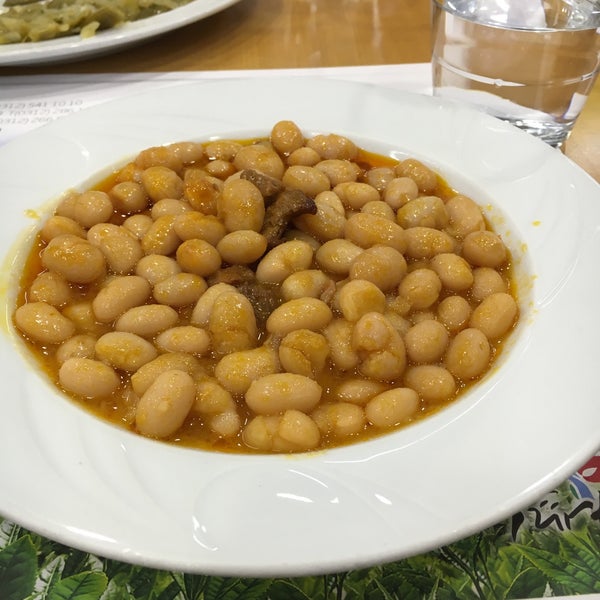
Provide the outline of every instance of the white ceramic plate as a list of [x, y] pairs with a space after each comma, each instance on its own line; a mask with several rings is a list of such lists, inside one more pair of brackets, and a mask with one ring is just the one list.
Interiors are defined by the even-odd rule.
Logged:
[[[597, 376], [600, 281], [597, 264], [600, 253], [600, 187], [557, 151], [490, 117], [441, 100], [351, 83], [294, 78], [287, 80], [229, 80], [181, 85], [91, 108], [24, 135], [0, 149], [0, 177], [3, 206], [0, 235], [7, 322], [0, 340], [0, 482], [0, 513], [43, 535], [97, 554], [156, 567], [228, 575], [276, 576], [339, 571], [399, 558], [443, 545], [504, 519], [565, 480], [600, 446], [600, 380]], [[70, 186], [87, 184], [147, 146], [183, 140], [264, 134], [280, 119], [294, 119], [306, 133], [335, 132], [349, 136], [366, 148], [399, 156], [412, 155], [431, 164], [456, 188], [477, 198], [514, 253], [520, 286], [521, 320], [493, 373], [452, 406], [411, 427], [368, 442], [322, 452], [291, 456], [250, 456], [209, 453], [173, 447], [138, 437], [100, 421], [58, 394], [26, 360], [8, 322], [20, 257], [15, 250], [40, 222], [34, 215], [47, 213], [53, 199]]]
[[[18, 44], [0, 44], [0, 66], [21, 65], [38, 65], [80, 60], [114, 52], [144, 41], [205, 18], [240, 1], [238, 0], [192, 0], [190, 3], [159, 15], [124, 24], [114, 28], [101, 31], [91, 38], [83, 39], [78, 35], [69, 36], [40, 42], [29, 42]], [[0, 13], [4, 4], [4, 0], [0, 0]]]

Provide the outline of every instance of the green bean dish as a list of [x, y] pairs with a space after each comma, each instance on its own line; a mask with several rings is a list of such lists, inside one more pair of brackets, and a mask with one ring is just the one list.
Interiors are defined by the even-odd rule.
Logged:
[[27, 42], [37, 42], [78, 34], [82, 39], [94, 36], [97, 31], [108, 29], [169, 11], [190, 2], [190, 0], [6, 0], [0, 8], [0, 44], [11, 44]]

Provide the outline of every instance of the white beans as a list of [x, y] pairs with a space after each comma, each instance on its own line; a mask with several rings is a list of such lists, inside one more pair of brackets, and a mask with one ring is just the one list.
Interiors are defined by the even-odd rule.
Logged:
[[359, 364], [359, 356], [352, 343], [352, 337], [354, 324], [342, 318], [332, 320], [323, 332], [329, 343], [331, 360], [335, 368], [343, 372], [352, 370]]
[[370, 399], [388, 389], [387, 385], [380, 382], [359, 378], [351, 378], [343, 381], [335, 390], [336, 397], [343, 401], [364, 406]]
[[475, 328], [468, 328], [459, 332], [450, 344], [445, 360], [446, 367], [454, 376], [464, 380], [474, 379], [482, 374], [487, 368], [489, 364], [491, 356], [491, 350], [490, 345], [486, 336], [483, 332]]
[[104, 256], [100, 250], [81, 238], [74, 235], [64, 234], [51, 239], [42, 254], [42, 264], [50, 270], [59, 273], [68, 281], [78, 284], [86, 284], [97, 280], [105, 274], [106, 262]]
[[320, 441], [320, 433], [318, 427], [310, 417], [301, 411], [293, 410], [287, 410], [282, 416], [276, 415], [267, 416], [259, 415], [253, 418], [243, 430], [243, 440], [248, 447], [262, 451], [284, 452], [305, 451], [316, 448]]
[[224, 225], [215, 215], [209, 214], [204, 214], [198, 211], [189, 211], [175, 217], [173, 227], [175, 232], [180, 239], [184, 241], [191, 239], [202, 239], [215, 246], [217, 245], [227, 232]]
[[508, 253], [503, 241], [494, 233], [486, 230], [487, 231], [476, 231], [468, 234], [465, 238], [463, 244], [463, 251], [465, 259], [475, 266], [496, 268], [500, 266], [506, 262]]
[[331, 186], [335, 186], [341, 183], [348, 182], [356, 180], [360, 172], [359, 166], [349, 160], [331, 159], [327, 159], [320, 162], [314, 167], [325, 174], [329, 180]]
[[473, 278], [473, 282], [470, 289], [470, 295], [473, 300], [477, 302], [481, 302], [486, 297], [493, 293], [504, 292], [508, 292], [507, 284], [500, 273], [494, 269], [489, 267], [479, 267], [472, 270]]
[[134, 392], [141, 397], [157, 377], [164, 372], [172, 370], [179, 370], [187, 373], [194, 378], [194, 377], [203, 372], [197, 359], [189, 354], [168, 352], [157, 356], [156, 358], [146, 363], [137, 370], [131, 377], [131, 381]]
[[366, 421], [365, 413], [361, 407], [356, 404], [344, 402], [336, 402], [332, 403], [322, 404], [311, 413], [311, 416], [322, 433], [339, 438], [343, 438], [352, 435], [358, 434], [365, 429]]
[[236, 403], [231, 394], [216, 381], [214, 379], [206, 377], [201, 379], [197, 384], [196, 396], [192, 411], [203, 416], [208, 423], [211, 430], [219, 436], [223, 438], [231, 438], [238, 434], [242, 426], [242, 421], [238, 412]]
[[459, 194], [449, 199], [446, 205], [446, 210], [449, 216], [450, 225], [449, 229], [449, 233], [463, 239], [470, 233], [476, 231], [480, 231], [485, 229], [485, 223], [481, 209], [472, 199], [463, 195]]
[[123, 331], [136, 334], [142, 337], [152, 337], [162, 331], [174, 325], [178, 320], [178, 314], [174, 309], [168, 306], [157, 304], [149, 304], [131, 308], [121, 315], [116, 321], [115, 328], [118, 331]]
[[141, 182], [147, 195], [155, 202], [165, 198], [180, 198], [183, 192], [183, 182], [176, 172], [168, 167], [158, 165], [149, 167], [142, 172], [141, 178]]
[[457, 332], [467, 326], [472, 310], [470, 304], [464, 297], [453, 295], [445, 298], [439, 303], [437, 312], [440, 320], [451, 333]]
[[[223, 182], [218, 179], [211, 176], [202, 169], [196, 168], [190, 168], [185, 171], [184, 176], [183, 197], [189, 203], [193, 210], [202, 212], [207, 215], [216, 215], [217, 211], [217, 200], [223, 188]], [[181, 215], [175, 218], [177, 221]]]
[[99, 412], [145, 436], [207, 448], [287, 453], [319, 450], [400, 427], [453, 401], [463, 388], [485, 376], [519, 316], [509, 250], [499, 234], [489, 229], [484, 213], [474, 200], [457, 193], [421, 161], [410, 158], [399, 161], [360, 150], [352, 140], [337, 134], [306, 136], [293, 121], [278, 121], [265, 139], [183, 142], [147, 148], [94, 190], [65, 193], [54, 214], [44, 222], [28, 257], [13, 322], [59, 388]]
[[152, 222], [152, 223], [141, 239], [141, 245], [145, 254], [152, 254], [169, 255], [175, 252], [180, 242], [180, 240], [176, 233], [174, 227], [176, 216], [172, 215], [162, 215]]
[[258, 339], [258, 331], [254, 311], [249, 301], [244, 295], [237, 292], [226, 292], [219, 295], [215, 300], [208, 324], [208, 330], [211, 337], [213, 351], [220, 355], [254, 348]]
[[385, 292], [390, 291], [397, 286], [405, 275], [407, 270], [407, 264], [403, 255], [394, 248], [382, 245], [376, 245], [367, 249], [356, 257], [352, 263], [349, 272], [350, 278], [368, 280]]
[[409, 177], [414, 180], [417, 185], [420, 192], [427, 195], [433, 193], [437, 185], [437, 177], [435, 173], [420, 161], [412, 158], [408, 158], [400, 162], [395, 168], [396, 175], [403, 177]]
[[215, 376], [223, 387], [230, 392], [238, 394], [245, 393], [253, 381], [263, 376], [275, 373], [280, 369], [276, 351], [267, 344], [250, 350], [233, 352], [220, 359], [215, 368]]
[[143, 214], [134, 214], [123, 221], [123, 227], [129, 231], [140, 241], [150, 228], [153, 222], [150, 216]]
[[397, 221], [403, 228], [420, 227], [425, 227], [439, 229], [444, 228], [448, 223], [448, 215], [444, 203], [439, 197], [433, 196], [423, 196], [409, 201], [400, 208], [397, 212]]
[[420, 363], [437, 362], [445, 352], [449, 342], [449, 336], [446, 328], [440, 323], [432, 319], [428, 319], [419, 322], [414, 325], [405, 333], [404, 338], [407, 354], [410, 360], [416, 363]]
[[309, 269], [295, 272], [289, 276], [282, 282], [281, 289], [282, 295], [285, 300], [290, 300], [295, 298], [310, 297], [319, 298], [327, 302], [332, 299], [335, 292], [335, 284], [333, 280], [320, 270], [314, 269]]
[[358, 367], [359, 372], [369, 378], [381, 381], [394, 381], [402, 375], [406, 366], [406, 352], [405, 345], [400, 335], [386, 317], [376, 312], [371, 312], [362, 316], [355, 326], [352, 332], [352, 346], [359, 356], [360, 360]]
[[313, 255], [313, 249], [306, 242], [298, 240], [292, 240], [281, 244], [269, 251], [263, 258], [258, 265], [256, 271], [256, 276], [259, 281], [267, 283], [280, 283], [290, 275], [295, 272], [307, 269], [311, 266]]
[[321, 241], [325, 241], [343, 237], [346, 220], [345, 209], [339, 197], [334, 192], [328, 191], [324, 191], [315, 196], [315, 202], [317, 209], [316, 214], [303, 214], [296, 218], [295, 222], [298, 227]]
[[381, 167], [374, 167], [368, 170], [365, 175], [365, 181], [374, 188], [381, 194], [387, 187], [390, 182], [395, 178], [395, 174], [393, 168], [386, 166]]
[[273, 311], [267, 320], [266, 327], [267, 331], [279, 335], [285, 335], [297, 329], [307, 329], [315, 331], [321, 330], [328, 325], [333, 316], [331, 310], [327, 304], [321, 300], [314, 298], [303, 298], [301, 299], [294, 299], [284, 303]]
[[442, 286], [440, 278], [433, 270], [425, 268], [419, 268], [407, 274], [401, 282], [398, 290], [401, 297], [405, 298], [413, 309], [426, 309], [433, 305], [438, 299]]
[[358, 213], [353, 215], [348, 219], [345, 230], [345, 234], [346, 238], [361, 247], [366, 248], [376, 245], [383, 245], [392, 247], [402, 254], [407, 249], [406, 232], [397, 224], [383, 217], [365, 213]]
[[336, 134], [319, 134], [307, 140], [306, 146], [313, 149], [324, 159], [342, 159], [353, 160], [357, 155], [358, 149], [355, 143], [351, 140], [343, 136]]
[[139, 241], [130, 231], [125, 228], [107, 223], [101, 223], [95, 225], [89, 229], [87, 235], [88, 241], [99, 248], [102, 252], [106, 260], [108, 266], [114, 273], [122, 275], [131, 273], [143, 255], [143, 251]]
[[355, 260], [363, 251], [361, 247], [350, 241], [345, 239], [334, 239], [326, 242], [318, 249], [315, 255], [316, 261], [321, 269], [334, 275], [347, 276], [349, 273]]
[[148, 205], [148, 198], [143, 188], [139, 183], [131, 181], [125, 181], [118, 183], [112, 187], [109, 193], [113, 206], [118, 210], [125, 214], [137, 213], [146, 209]]
[[367, 203], [361, 207], [360, 212], [365, 213], [384, 218], [390, 221], [395, 221], [395, 215], [393, 209], [386, 203], [384, 201], [376, 200]]
[[191, 239], [182, 242], [178, 247], [176, 251], [176, 259], [183, 271], [205, 277], [217, 271], [221, 265], [222, 259], [220, 254], [215, 247], [204, 240], [200, 239]]
[[64, 316], [53, 306], [45, 302], [30, 302], [19, 307], [15, 313], [15, 320], [18, 327], [30, 338], [42, 344], [55, 344], [63, 342], [74, 334], [75, 330], [75, 326], [68, 318]]
[[335, 186], [333, 190], [345, 206], [352, 209], [359, 209], [369, 202], [380, 200], [379, 192], [369, 184], [360, 182], [344, 182]]
[[111, 367], [102, 362], [82, 357], [73, 357], [66, 360], [61, 367], [59, 371], [59, 381], [61, 386], [65, 389], [77, 395], [87, 398], [94, 398], [110, 396], [116, 390], [120, 383], [119, 377]]
[[113, 331], [105, 334], [97, 340], [95, 347], [95, 352], [97, 357], [113, 366], [114, 368], [130, 372], [134, 372], [145, 364], [156, 358], [157, 352], [153, 345], [142, 337], [132, 333]]
[[405, 230], [406, 248], [406, 253], [408, 257], [415, 259], [420, 259], [431, 258], [438, 254], [446, 253], [450, 253], [454, 251], [454, 240], [445, 232], [431, 227], [415, 226]]
[[67, 217], [72, 219], [83, 227], [88, 228], [96, 224], [108, 221], [112, 215], [114, 207], [107, 193], [95, 190], [91, 190], [79, 194], [75, 193], [71, 194], [64, 198], [57, 208], [56, 215]]
[[470, 288], [474, 280], [472, 271], [468, 262], [460, 256], [453, 253], [442, 253], [434, 256], [430, 261], [430, 265], [433, 270], [438, 276], [443, 286], [451, 291], [464, 291]]
[[419, 406], [419, 397], [417, 393], [414, 389], [400, 387], [383, 392], [373, 397], [365, 406], [365, 415], [369, 422], [377, 427], [384, 428], [388, 428], [393, 427], [405, 422], [409, 419], [416, 413]]
[[174, 433], [183, 423], [193, 404], [196, 393], [196, 385], [193, 379], [184, 371], [172, 370], [160, 374], [140, 399], [137, 407], [135, 420], [137, 429], [142, 433], [151, 437], [164, 438]]
[[138, 276], [121, 276], [110, 280], [106, 286], [102, 288], [93, 301], [92, 305], [94, 313], [98, 321], [105, 323], [112, 322], [129, 309], [144, 303], [149, 296], [151, 291], [149, 283], [143, 278]]
[[299, 329], [289, 333], [283, 338], [279, 347], [279, 357], [281, 365], [287, 372], [300, 374], [314, 379], [324, 370], [329, 354], [329, 347], [326, 338], [321, 334], [305, 329]]
[[308, 412], [314, 408], [319, 402], [322, 390], [320, 384], [305, 376], [292, 373], [276, 373], [264, 376], [252, 382], [245, 394], [245, 402], [255, 413], [265, 415], [274, 415], [292, 409]]
[[254, 169], [263, 173], [276, 179], [281, 179], [285, 168], [283, 162], [277, 153], [266, 146], [259, 144], [254, 144], [247, 146], [243, 146], [236, 154], [233, 160], [234, 166], [240, 171], [246, 169]]
[[297, 165], [299, 166], [290, 166], [286, 171], [283, 177], [282, 181], [288, 188], [297, 189], [305, 193], [307, 196], [314, 197], [320, 193], [330, 189], [330, 181], [327, 175], [321, 170], [315, 167]]
[[145, 278], [152, 286], [164, 280], [171, 276], [181, 272], [181, 268], [173, 258], [157, 254], [150, 254], [140, 259], [137, 264], [135, 272], [138, 275]]
[[374, 311], [384, 313], [386, 306], [386, 299], [384, 293], [375, 284], [363, 279], [353, 279], [341, 287], [338, 296], [338, 303], [344, 318], [350, 321], [358, 321], [364, 314]]
[[170, 276], [156, 283], [152, 291], [153, 296], [157, 302], [174, 307], [181, 307], [195, 304], [207, 289], [207, 284], [204, 278], [197, 274], [193, 273], [185, 273], [181, 272]]
[[419, 396], [427, 403], [437, 404], [448, 400], [456, 393], [456, 383], [453, 377], [449, 371], [441, 366], [433, 365], [416, 365], [408, 368], [404, 377], [404, 381], [406, 385], [416, 391]]
[[302, 411], [293, 409], [288, 409], [284, 413], [279, 424], [278, 431], [278, 435], [285, 443], [297, 448], [304, 450], [309, 450], [315, 448], [318, 444], [320, 440], [320, 435], [317, 427], [312, 419]]
[[212, 286], [199, 296], [192, 313], [191, 320], [192, 324], [204, 327], [208, 326], [210, 316], [217, 298], [221, 293], [230, 292], [236, 293], [237, 289], [229, 284], [219, 283]]
[[267, 240], [263, 235], [251, 230], [239, 230], [225, 235], [217, 244], [216, 249], [224, 261], [230, 264], [249, 264], [254, 262], [260, 258], [265, 252], [267, 247]]
[[250, 182], [244, 179], [234, 179], [225, 183], [222, 194], [218, 198], [218, 216], [222, 221], [227, 231], [246, 230], [258, 231], [262, 228], [265, 212], [264, 200], [258, 189]]
[[302, 147], [304, 143], [304, 136], [298, 126], [293, 121], [280, 121], [272, 127], [270, 138], [275, 149], [282, 154], [290, 154], [294, 151]]
[[67, 234], [82, 238], [86, 238], [86, 230], [78, 223], [70, 218], [58, 215], [54, 215], [49, 218], [43, 226], [40, 232], [41, 238], [46, 242], [48, 242], [55, 237]]
[[163, 351], [185, 353], [199, 356], [204, 354], [209, 350], [210, 344], [210, 337], [207, 331], [191, 325], [183, 325], [164, 330], [157, 336], [155, 342], [157, 347]]
[[469, 322], [471, 326], [480, 329], [490, 341], [499, 339], [505, 335], [513, 325], [518, 313], [518, 308], [514, 298], [507, 293], [495, 293], [488, 296], [474, 309]]
[[56, 354], [56, 358], [60, 366], [70, 358], [94, 358], [96, 338], [93, 336], [86, 334], [79, 334], [71, 337], [65, 341], [57, 348]]
[[411, 200], [417, 198], [419, 192], [418, 187], [414, 180], [409, 177], [397, 177], [388, 182], [383, 194], [383, 199], [391, 208], [396, 210], [398, 209]]
[[94, 314], [91, 301], [80, 301], [71, 303], [62, 309], [62, 314], [73, 322], [77, 329], [79, 331], [93, 335], [100, 335], [110, 329], [110, 325], [99, 323]]
[[71, 289], [67, 281], [61, 274], [51, 271], [47, 271], [37, 276], [30, 286], [29, 296], [34, 301], [45, 302], [54, 306], [59, 307], [69, 302], [72, 296]]

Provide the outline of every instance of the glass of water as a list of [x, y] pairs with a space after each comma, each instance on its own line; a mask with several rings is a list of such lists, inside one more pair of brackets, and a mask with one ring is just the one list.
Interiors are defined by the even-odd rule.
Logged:
[[432, 0], [433, 49], [432, 58], [434, 95], [465, 101], [517, 126], [556, 147], [560, 147], [568, 136], [598, 75], [600, 50], [600, 0]]

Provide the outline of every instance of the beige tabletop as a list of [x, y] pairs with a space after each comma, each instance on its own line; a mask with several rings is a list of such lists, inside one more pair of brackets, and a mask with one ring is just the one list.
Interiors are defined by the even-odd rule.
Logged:
[[[0, 76], [41, 73], [76, 73], [196, 71], [238, 69], [303, 68], [394, 64], [428, 62], [430, 58], [430, 0], [242, 0], [217, 14], [126, 51], [84, 61], [51, 66], [0, 68]], [[565, 148], [565, 153], [600, 182], [600, 81], [596, 86]]]

